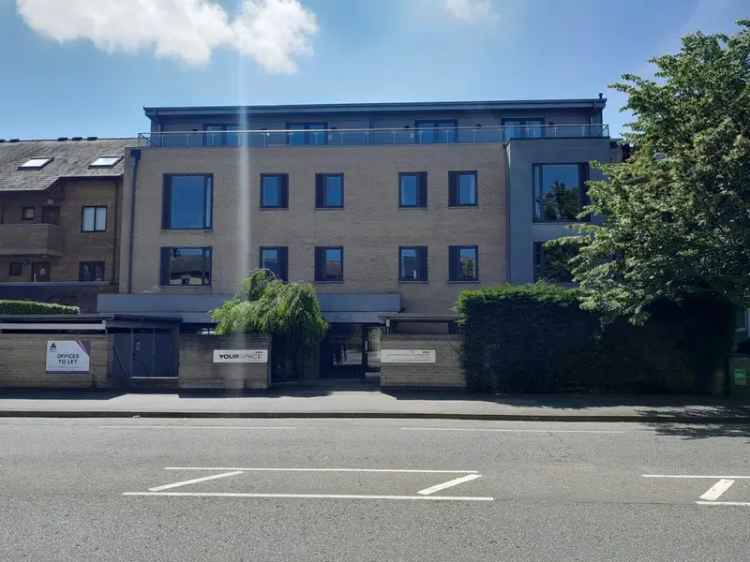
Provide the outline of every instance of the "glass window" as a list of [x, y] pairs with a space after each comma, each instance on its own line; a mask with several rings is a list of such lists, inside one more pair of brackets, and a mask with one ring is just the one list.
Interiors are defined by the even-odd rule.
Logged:
[[342, 208], [344, 205], [344, 178], [343, 174], [316, 174], [316, 208]]
[[504, 128], [505, 138], [507, 140], [516, 138], [520, 139], [527, 138], [540, 138], [544, 136], [544, 119], [540, 118], [533, 118], [531, 119], [503, 119], [502, 123]]
[[55, 225], [59, 224], [60, 210], [59, 206], [50, 205], [46, 205], [42, 207], [42, 223], [47, 224], [53, 224]]
[[92, 262], [80, 262], [79, 267], [79, 281], [85, 282], [104, 281], [104, 262], [100, 261], [96, 261]]
[[35, 207], [28, 206], [22, 208], [22, 220], [26, 221], [30, 221], [35, 219]]
[[416, 173], [399, 173], [399, 207], [427, 207], [427, 172], [418, 172]]
[[569, 263], [570, 259], [577, 255], [577, 250], [575, 246], [567, 245], [562, 246], [558, 245], [550, 246], [546, 246], [544, 242], [534, 242], [534, 281], [545, 281], [551, 283], [573, 283], [573, 277]]
[[212, 251], [210, 247], [199, 248], [193, 247], [171, 247], [162, 249], [161, 280], [161, 285], [178, 286], [198, 286], [211, 284], [211, 273]]
[[318, 247], [316, 250], [316, 260], [315, 275], [316, 281], [343, 281], [343, 247]]
[[582, 210], [585, 200], [585, 186], [586, 166], [582, 164], [537, 164], [533, 166], [534, 184], [534, 221], [546, 222], [575, 221], [577, 216]]
[[287, 129], [291, 130], [287, 134], [287, 143], [291, 145], [324, 145], [328, 143], [328, 124], [323, 122], [306, 122], [304, 123], [287, 123]]
[[288, 252], [286, 247], [260, 247], [260, 268], [269, 270], [278, 278], [284, 281], [288, 281]]
[[416, 134], [416, 142], [422, 144], [445, 143], [453, 143], [457, 142], [457, 120], [425, 120], [415, 122]]
[[32, 282], [49, 282], [51, 278], [50, 275], [50, 262], [33, 262], [32, 265]]
[[212, 175], [164, 175], [163, 217], [162, 221], [164, 229], [210, 229], [212, 225]]
[[51, 162], [54, 158], [31, 158], [18, 166], [19, 169], [28, 170], [36, 170], [41, 169]]
[[17, 277], [23, 274], [23, 262], [11, 262], [9, 265], [9, 276], [13, 277]]
[[474, 281], [478, 280], [478, 246], [451, 246], [449, 250], [450, 258], [450, 281]]
[[288, 208], [288, 176], [285, 174], [261, 174], [261, 208]]
[[427, 281], [427, 247], [423, 246], [417, 246], [413, 247], [399, 247], [399, 281]]
[[110, 168], [117, 164], [122, 158], [122, 156], [101, 156], [91, 163], [89, 167], [100, 168]]
[[477, 181], [477, 171], [458, 171], [456, 172], [450, 172], [449, 176], [450, 190], [450, 206], [475, 206], [478, 204]]
[[107, 207], [103, 206], [87, 206], [82, 208], [82, 232], [102, 232], [106, 231], [107, 225]]

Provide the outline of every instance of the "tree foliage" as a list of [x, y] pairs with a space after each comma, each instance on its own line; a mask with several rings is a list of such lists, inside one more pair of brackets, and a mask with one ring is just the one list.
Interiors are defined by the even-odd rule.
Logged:
[[657, 68], [654, 81], [629, 74], [612, 87], [628, 95], [626, 107], [636, 116], [625, 139], [634, 146], [633, 156], [622, 164], [598, 164], [608, 179], [589, 183], [590, 204], [584, 212], [605, 217], [602, 225], [582, 225], [582, 251], [572, 260], [574, 277], [585, 292], [583, 307], [599, 310], [610, 316], [624, 316], [636, 321], [644, 319], [651, 304], [664, 299], [676, 302], [707, 298], [742, 306], [750, 306], [750, 20], [739, 22], [740, 29], [734, 36], [693, 34], [684, 37], [680, 52], [651, 59]]

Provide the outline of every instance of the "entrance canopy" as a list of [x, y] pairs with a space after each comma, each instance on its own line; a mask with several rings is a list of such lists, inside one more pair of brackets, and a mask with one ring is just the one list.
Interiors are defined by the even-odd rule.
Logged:
[[401, 310], [400, 293], [367, 293], [345, 294], [327, 293], [329, 294], [319, 294], [318, 297], [323, 314], [327, 321], [333, 323], [372, 324], [383, 324], [383, 315], [397, 313]]

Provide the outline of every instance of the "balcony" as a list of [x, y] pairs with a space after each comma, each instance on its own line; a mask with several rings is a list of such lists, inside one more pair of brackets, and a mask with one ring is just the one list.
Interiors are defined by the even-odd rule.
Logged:
[[561, 124], [557, 125], [537, 125], [494, 127], [466, 127], [365, 129], [275, 130], [232, 130], [217, 132], [211, 131], [163, 132], [139, 133], [139, 146], [146, 147], [186, 148], [191, 147], [235, 147], [268, 148], [276, 147], [375, 146], [424, 144], [470, 144], [503, 143], [513, 139], [588, 138], [609, 138], [609, 126], [605, 124]]
[[61, 227], [53, 224], [36, 223], [30, 224], [19, 223], [15, 224], [0, 224], [0, 255], [5, 256], [20, 255], [35, 256], [33, 255], [60, 256], [64, 253], [64, 232]]

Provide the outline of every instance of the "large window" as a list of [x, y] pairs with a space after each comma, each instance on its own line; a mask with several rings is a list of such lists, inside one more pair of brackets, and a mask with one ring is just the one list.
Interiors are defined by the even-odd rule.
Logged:
[[457, 142], [457, 122], [454, 120], [422, 120], [416, 122], [415, 126], [416, 130], [416, 142], [422, 144], [445, 143], [453, 143]]
[[573, 283], [573, 277], [569, 261], [577, 254], [577, 250], [575, 246], [569, 244], [548, 246], [543, 242], [534, 242], [534, 281], [545, 281], [551, 283]]
[[22, 208], [22, 220], [27, 221], [31, 221], [35, 220], [36, 215], [35, 214], [35, 207], [31, 206], [26, 206]]
[[239, 134], [236, 132], [239, 127], [233, 124], [209, 124], [204, 126], [204, 146], [235, 146], [239, 145]]
[[163, 229], [210, 229], [212, 225], [212, 175], [164, 175], [163, 211], [162, 220]]
[[287, 134], [287, 143], [291, 145], [324, 145], [328, 143], [328, 127], [327, 123], [321, 122], [305, 122], [301, 123], [287, 123], [287, 129], [290, 130]]
[[274, 273], [276, 277], [284, 281], [288, 281], [288, 251], [286, 247], [261, 247], [259, 255], [259, 264], [260, 268], [266, 269]]
[[517, 119], [511, 118], [502, 120], [502, 124], [504, 128], [504, 135], [506, 140], [530, 138], [540, 138], [544, 136], [544, 118], [533, 118]]
[[477, 171], [455, 171], [449, 173], [449, 206], [476, 206], [478, 203], [478, 192]]
[[344, 204], [344, 174], [316, 174], [316, 208], [343, 208]]
[[411, 247], [399, 247], [399, 280], [404, 282], [413, 281], [427, 281], [428, 277], [427, 266], [427, 247], [423, 246], [415, 246]]
[[161, 285], [168, 286], [198, 286], [211, 284], [212, 249], [208, 247], [166, 247], [161, 249]]
[[107, 228], [107, 206], [84, 206], [82, 209], [82, 215], [81, 232], [104, 232]]
[[584, 164], [535, 164], [533, 168], [534, 188], [534, 220], [540, 222], [562, 222], [578, 220], [577, 217], [586, 201], [585, 184], [588, 167]]
[[260, 205], [263, 208], [288, 208], [288, 174], [261, 174]]
[[427, 207], [427, 172], [411, 172], [409, 173], [399, 173], [399, 207]]
[[49, 262], [32, 262], [32, 275], [31, 280], [34, 282], [47, 282], [51, 281], [50, 264]]
[[103, 261], [93, 261], [91, 262], [80, 262], [79, 267], [79, 281], [85, 282], [104, 281], [104, 277], [105, 265]]
[[478, 246], [451, 246], [449, 249], [449, 275], [451, 281], [467, 282], [468, 281], [477, 281], [479, 277], [478, 258]]
[[315, 252], [315, 279], [319, 282], [338, 282], [343, 281], [343, 247], [316, 247]]
[[24, 264], [21, 262], [10, 262], [9, 267], [9, 276], [14, 277], [18, 277], [23, 275]]

